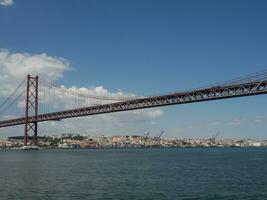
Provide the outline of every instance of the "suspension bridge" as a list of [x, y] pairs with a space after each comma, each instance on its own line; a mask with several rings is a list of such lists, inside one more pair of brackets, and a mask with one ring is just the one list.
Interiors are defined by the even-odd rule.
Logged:
[[192, 103], [247, 96], [258, 95], [267, 93], [267, 70], [259, 72], [234, 79], [228, 81], [222, 82], [204, 87], [163, 95], [151, 96], [143, 96], [141, 97], [132, 95], [126, 96], [116, 94], [104, 95], [90, 95], [84, 91], [55, 85], [37, 76], [28, 75], [4, 101], [0, 105], [0, 128], [19, 125], [24, 125], [24, 146], [32, 143], [36, 145], [38, 141], [38, 122], [58, 120], [70, 118], [108, 113], [150, 108], [171, 105]]

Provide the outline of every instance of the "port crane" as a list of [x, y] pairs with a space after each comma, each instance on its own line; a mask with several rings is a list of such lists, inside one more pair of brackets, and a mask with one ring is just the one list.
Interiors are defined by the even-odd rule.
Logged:
[[146, 142], [149, 136], [150, 132], [148, 130], [147, 134], [144, 135], [143, 144], [144, 147], [146, 147]]
[[160, 139], [164, 133], [164, 130], [160, 132], [156, 138], [157, 144], [157, 146], [160, 146]]
[[215, 144], [216, 140], [220, 134], [220, 132], [218, 132], [210, 138], [210, 142], [212, 145]]

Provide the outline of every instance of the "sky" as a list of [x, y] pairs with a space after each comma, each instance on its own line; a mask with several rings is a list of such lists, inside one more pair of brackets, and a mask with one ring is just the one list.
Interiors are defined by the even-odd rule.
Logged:
[[[0, 94], [2, 101], [10, 92], [28, 73], [35, 74], [68, 88], [87, 88], [88, 92], [101, 93], [117, 93], [122, 91], [126, 94], [134, 94], [139, 96], [161, 94], [193, 88], [230, 79], [262, 70], [267, 68], [267, 61], [266, 57], [267, 49], [267, 2], [258, 0], [253, 1], [243, 0], [204, 0], [200, 1], [194, 0], [167, 1], [159, 0], [90, 0], [86, 1], [80, 0], [0, 0]], [[208, 138], [220, 131], [221, 138], [244, 138], [267, 139], [267, 110], [266, 106], [267, 96], [254, 96], [241, 98], [173, 106], [139, 111], [119, 113], [72, 119], [55, 122], [40, 123], [39, 133], [48, 135], [69, 132], [92, 134], [121, 135], [143, 134], [148, 131], [155, 135], [162, 130], [166, 130], [164, 137], [183, 138]], [[18, 127], [0, 129], [0, 137], [23, 134], [23, 127]]]

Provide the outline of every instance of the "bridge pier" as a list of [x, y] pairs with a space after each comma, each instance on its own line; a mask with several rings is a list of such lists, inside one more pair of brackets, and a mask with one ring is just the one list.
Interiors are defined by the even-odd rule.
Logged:
[[[25, 118], [24, 122], [25, 126], [24, 131], [24, 145], [27, 147], [28, 143], [32, 143], [37, 146], [38, 138], [38, 126], [37, 121], [34, 121], [34, 119], [37, 119], [38, 115], [38, 76], [33, 77], [29, 75], [27, 77], [26, 97], [26, 101]], [[33, 116], [33, 118], [29, 118], [29, 116]]]

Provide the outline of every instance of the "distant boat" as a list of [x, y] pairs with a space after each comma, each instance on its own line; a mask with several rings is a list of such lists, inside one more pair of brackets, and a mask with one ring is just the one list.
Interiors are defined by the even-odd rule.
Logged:
[[78, 144], [72, 144], [62, 143], [64, 144], [59, 144], [58, 147], [60, 149], [79, 149], [82, 147]]
[[59, 144], [58, 147], [60, 149], [71, 149], [71, 146], [69, 144], [65, 143], [61, 144]]
[[25, 150], [40, 150], [40, 147], [36, 146], [23, 146], [22, 149]]

